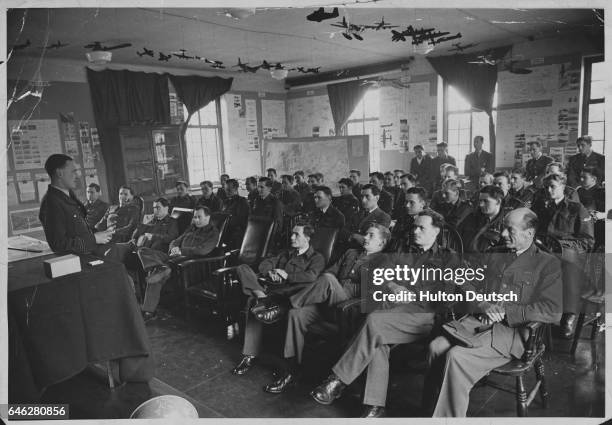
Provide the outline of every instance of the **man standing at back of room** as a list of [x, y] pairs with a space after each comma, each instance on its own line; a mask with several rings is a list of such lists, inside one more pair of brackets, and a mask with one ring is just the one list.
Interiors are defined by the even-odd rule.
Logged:
[[[431, 194], [432, 189], [431, 184], [431, 177], [432, 173], [431, 169], [432, 165], [432, 158], [428, 155], [424, 153], [424, 149], [422, 145], [414, 146], [415, 157], [411, 159], [410, 169], [410, 173], [416, 177], [419, 186], [423, 187]], [[436, 174], [435, 178], [438, 178]]]
[[579, 152], [569, 158], [567, 169], [567, 182], [570, 187], [577, 188], [581, 184], [580, 179], [582, 170], [587, 167], [594, 167], [599, 174], [600, 179], [600, 183], [605, 181], [605, 157], [602, 155], [592, 150], [592, 137], [588, 135], [585, 135], [578, 138], [576, 142]]
[[490, 153], [482, 149], [484, 141], [483, 136], [475, 136], [473, 141], [474, 147], [474, 151], [466, 155], [465, 160], [465, 170], [464, 174], [470, 179], [470, 189], [475, 190], [478, 186], [478, 180], [480, 175], [484, 172], [493, 173], [494, 169], [493, 164], [493, 158]]
[[276, 169], [272, 168], [269, 168], [265, 171], [267, 171], [267, 175], [268, 179], [270, 179], [272, 183], [272, 188], [271, 193], [277, 197], [278, 198], [282, 189], [282, 184], [281, 182], [277, 180], [277, 173]]
[[446, 142], [441, 142], [436, 145], [437, 151], [437, 156], [432, 159], [430, 171], [430, 178], [432, 182], [436, 182], [439, 178], [440, 165], [445, 164], [451, 164], [456, 166], [456, 161], [454, 157], [448, 155], [448, 146]]
[[531, 156], [526, 165], [527, 180], [532, 182], [534, 186], [538, 188], [542, 187], [542, 180], [546, 174], [546, 167], [554, 161], [552, 157], [547, 156], [542, 153], [542, 146], [539, 141], [535, 141], [528, 144]]

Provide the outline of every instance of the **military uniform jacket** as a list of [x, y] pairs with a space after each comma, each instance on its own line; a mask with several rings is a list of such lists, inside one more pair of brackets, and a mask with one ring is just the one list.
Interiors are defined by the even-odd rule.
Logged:
[[84, 205], [80, 202], [71, 190], [68, 195], [53, 186], [49, 185], [47, 192], [42, 200], [39, 214], [39, 218], [43, 226], [46, 239], [51, 249], [57, 253], [68, 253], [80, 254], [91, 253], [96, 247], [96, 243], [94, 235], [90, 229], [86, 220], [86, 211]]
[[462, 239], [465, 252], [472, 253], [480, 253], [484, 252], [488, 249], [499, 244], [501, 240], [501, 235], [503, 228], [503, 223], [504, 213], [503, 209], [491, 220], [482, 213], [479, 208], [467, 216], [459, 226], [458, 231]]
[[223, 187], [221, 187], [217, 189], [216, 195], [222, 202], [226, 202], [225, 201], [228, 197], [227, 193]]
[[349, 222], [354, 214], [359, 210], [359, 206], [360, 204], [357, 198], [354, 195], [350, 194], [348, 195], [342, 195], [333, 198], [332, 205], [340, 211], [343, 215], [345, 219], [345, 222]]
[[355, 233], [364, 234], [372, 223], [377, 223], [382, 225], [388, 228], [390, 224], [391, 220], [390, 216], [381, 209], [377, 208], [372, 211], [368, 213], [366, 210], [361, 210], [353, 216], [352, 222], [347, 224], [349, 233]]
[[482, 173], [482, 169], [489, 173], [493, 173], [494, 169], [493, 164], [493, 158], [492, 154], [483, 150], [479, 155], [475, 151], [466, 155], [465, 160], [464, 174], [468, 177], [473, 181], [478, 182], [479, 177]]
[[393, 209], [393, 195], [386, 191], [387, 190], [381, 189], [378, 204], [379, 208], [383, 210], [386, 214], [391, 214]]
[[588, 189], [582, 187], [578, 187], [577, 191], [581, 204], [589, 211], [597, 211], [601, 212], [605, 211], [605, 189], [599, 185], [595, 185]]
[[535, 183], [539, 184], [542, 177], [544, 177], [547, 165], [553, 162], [553, 158], [542, 154], [537, 160], [533, 158], [529, 159], [526, 165], [526, 179]]
[[179, 236], [178, 226], [178, 222], [167, 214], [164, 218], [160, 219], [153, 218], [152, 222], [145, 224], [139, 224], [133, 234], [131, 239], [137, 241], [140, 236], [146, 233], [150, 233], [152, 236], [151, 240], [146, 241], [144, 245], [146, 247], [164, 252], [167, 252], [170, 242]]
[[88, 202], [85, 204], [86, 212], [86, 220], [89, 226], [93, 229], [94, 227], [100, 220], [104, 215], [109, 206], [108, 204], [100, 199], [96, 199], [93, 203]]
[[289, 190], [283, 189], [280, 192], [279, 198], [282, 203], [285, 214], [292, 216], [296, 215], [299, 211], [302, 203], [300, 194], [296, 190], [292, 189]]
[[181, 197], [177, 196], [172, 198], [170, 201], [170, 213], [174, 207], [189, 209], [194, 209], [196, 202], [194, 197], [189, 194]]
[[301, 256], [296, 249], [286, 250], [279, 255], [265, 259], [261, 262], [258, 268], [261, 274], [266, 274], [270, 271], [277, 268], [286, 271], [288, 275], [286, 281], [288, 284], [311, 283], [320, 275], [325, 266], [325, 261], [323, 256], [317, 252], [310, 246]]
[[345, 225], [345, 218], [343, 214], [336, 208], [330, 205], [324, 213], [321, 209], [316, 209], [311, 216], [311, 222], [315, 228], [322, 227], [342, 229]]
[[423, 155], [420, 165], [416, 157], [411, 159], [410, 168], [410, 173], [414, 175], [421, 186], [425, 187], [429, 189], [429, 181], [431, 180], [432, 170], [431, 172], [432, 162], [432, 158], [428, 155]]
[[533, 204], [534, 198], [536, 191], [532, 186], [522, 186], [524, 187], [517, 191], [513, 189], [510, 189], [509, 194], [525, 207], [530, 209]]
[[253, 206], [250, 212], [250, 216], [262, 217], [272, 219], [275, 223], [275, 231], [280, 230], [283, 221], [282, 210], [282, 203], [274, 195], [270, 194], [263, 199], [259, 196], [255, 198]]
[[547, 234], [560, 240], [562, 245], [582, 251], [587, 251], [592, 247], [594, 235], [593, 222], [589, 213], [582, 204], [564, 198], [558, 205], [551, 201], [546, 202], [545, 208], [541, 209], [535, 211], [539, 219], [539, 225], [538, 234]]
[[192, 225], [181, 235], [170, 243], [169, 250], [170, 250], [174, 247], [179, 247], [181, 251], [181, 255], [188, 256], [204, 256], [210, 253], [217, 245], [219, 241], [219, 232], [216, 227], [211, 224], [199, 228], [193, 225]]
[[361, 199], [361, 193], [362, 185], [359, 183], [355, 184], [354, 184], [352, 188], [353, 195], [359, 200]]
[[580, 175], [583, 169], [588, 166], [595, 167], [599, 172], [601, 181], [605, 181], [605, 156], [595, 152], [593, 152], [587, 157], [580, 153], [570, 157], [568, 162], [567, 177], [569, 186], [576, 187], [580, 185]]
[[275, 181], [272, 183], [271, 194], [272, 194], [276, 196], [278, 198], [282, 189], [282, 183], [279, 181]]
[[99, 222], [95, 225], [95, 229], [100, 231], [108, 229], [108, 217], [115, 214], [116, 218], [114, 223], [116, 227], [111, 242], [125, 242], [129, 241], [140, 220], [140, 207], [134, 203], [134, 200], [123, 205], [111, 205]]
[[414, 245], [414, 228], [415, 216], [405, 214], [399, 218], [392, 230], [391, 239], [385, 249], [386, 252], [394, 252], [401, 253], [410, 252], [411, 247]]
[[[527, 250], [517, 257], [515, 253], [505, 253], [503, 249], [496, 250], [487, 255], [486, 260], [487, 267], [484, 280], [480, 286], [474, 285], [479, 292], [486, 293], [498, 292], [502, 294], [515, 293], [518, 297], [518, 302], [504, 302], [503, 306], [506, 313], [506, 320], [494, 324], [492, 330], [492, 347], [502, 352], [509, 352], [516, 358], [520, 358], [524, 352], [524, 348], [520, 334], [517, 327], [531, 321], [536, 321], [546, 323], [558, 323], [561, 318], [563, 307], [562, 299], [563, 295], [563, 288], [560, 261], [556, 257], [541, 250], [533, 243]], [[472, 289], [471, 284], [465, 284], [463, 289]]]
[[222, 200], [214, 194], [211, 194], [207, 200], [203, 195], [198, 200], [196, 206], [204, 206], [208, 208], [212, 212], [218, 212], [222, 210], [223, 204]]
[[453, 204], [446, 202], [442, 203], [436, 211], [440, 213], [444, 218], [447, 224], [452, 227], [456, 229], [460, 226], [464, 219], [473, 212], [471, 205], [467, 201], [463, 201], [459, 199]]

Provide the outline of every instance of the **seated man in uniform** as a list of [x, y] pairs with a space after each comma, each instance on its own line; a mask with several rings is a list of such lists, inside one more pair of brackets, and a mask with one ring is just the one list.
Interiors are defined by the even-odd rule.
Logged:
[[436, 211], [443, 215], [446, 223], [450, 226], [456, 229], [460, 226], [463, 221], [472, 211], [472, 207], [467, 201], [460, 199], [461, 183], [457, 180], [447, 180], [443, 185], [441, 190], [443, 202], [438, 207]]
[[86, 211], [86, 219], [89, 226], [93, 229], [94, 227], [100, 220], [104, 215], [109, 205], [100, 198], [100, 186], [95, 183], [90, 183], [87, 188], [87, 201], [85, 205]]
[[340, 196], [333, 198], [332, 205], [338, 209], [342, 213], [345, 218], [345, 223], [351, 220], [353, 215], [359, 210], [360, 202], [354, 195], [352, 190], [353, 182], [350, 178], [343, 178], [338, 181], [338, 185], [340, 192]]
[[[325, 261], [322, 255], [314, 251], [310, 243], [310, 239], [315, 230], [308, 224], [294, 226], [292, 230], [291, 239], [291, 249], [283, 251], [279, 255], [263, 260], [258, 267], [259, 275], [265, 277], [266, 283], [260, 283], [256, 274], [248, 265], [241, 265], [236, 268], [236, 273], [244, 294], [250, 297], [247, 306], [252, 306], [247, 315], [242, 359], [233, 370], [233, 374], [244, 375], [251, 367], [255, 358], [260, 354], [263, 343], [263, 324], [260, 320], [270, 315], [270, 311], [278, 309], [274, 298], [280, 296], [289, 296], [315, 281], [325, 266]], [[260, 317], [254, 317], [257, 313]]]
[[577, 138], [576, 142], [579, 152], [569, 158], [567, 170], [568, 178], [568, 186], [575, 187], [579, 186], [581, 173], [586, 167], [591, 167], [595, 168], [600, 177], [600, 183], [605, 181], [605, 156], [592, 150], [592, 137], [588, 135], [584, 135]]
[[345, 227], [342, 231], [339, 240], [343, 242], [346, 241], [353, 244], [353, 247], [359, 247], [363, 245], [363, 236], [369, 227], [371, 223], [377, 223], [389, 228], [391, 220], [390, 216], [378, 207], [378, 203], [380, 195], [380, 191], [377, 186], [371, 184], [367, 184], [362, 187], [361, 194], [361, 200], [362, 208], [357, 214], [353, 215], [351, 222], [347, 222]]
[[302, 203], [300, 194], [293, 187], [294, 179], [292, 175], [285, 174], [281, 176], [281, 181], [282, 187], [278, 194], [279, 199], [283, 205], [283, 212], [288, 216], [292, 217], [299, 213]]
[[380, 172], [371, 172], [370, 175], [370, 184], [376, 186], [380, 192], [379, 195], [378, 205], [381, 210], [390, 215], [393, 209], [393, 195], [386, 191], [384, 187], [384, 175]]
[[531, 208], [536, 190], [526, 182], [526, 171], [521, 168], [514, 168], [510, 175], [510, 195], [522, 203], [522, 207]]
[[247, 199], [249, 206], [249, 211], [252, 209], [256, 198], [259, 196], [257, 188], [257, 180], [256, 178], [251, 176], [252, 177], [247, 177], [245, 180], [245, 187], [248, 193], [247, 198]]
[[345, 217], [339, 210], [332, 205], [332, 193], [330, 188], [326, 186], [319, 186], [314, 188], [314, 199], [316, 208], [311, 215], [311, 222], [315, 229], [322, 227], [342, 229], [345, 225]]
[[398, 219], [392, 229], [391, 241], [388, 245], [387, 250], [389, 252], [405, 253], [410, 252], [414, 246], [414, 227], [415, 219], [421, 211], [423, 211], [427, 208], [425, 189], [421, 187], [412, 187], [407, 190], [403, 215]]
[[353, 186], [352, 189], [353, 193], [356, 198], [360, 198], [361, 194], [361, 190], [362, 186], [360, 182], [361, 171], [356, 169], [351, 169], [349, 173], [349, 177], [348, 178], [353, 182]]
[[189, 209], [193, 209], [195, 205], [195, 200], [193, 196], [189, 192], [189, 183], [185, 181], [181, 180], [176, 180], [175, 187], [177, 192], [177, 196], [173, 197], [170, 201], [170, 213], [174, 207], [177, 207]]
[[201, 182], [200, 185], [202, 192], [202, 196], [197, 200], [196, 206], [202, 206], [207, 207], [210, 211], [212, 213], [221, 211], [223, 206], [223, 202], [218, 196], [214, 194], [213, 189], [213, 185], [211, 181], [206, 180]]
[[[385, 409], [389, 370], [389, 358], [391, 346], [395, 344], [410, 343], [426, 338], [433, 329], [436, 308], [435, 303], [423, 300], [417, 295], [423, 292], [454, 291], [454, 284], [421, 280], [415, 283], [402, 281], [403, 285], [388, 280], [380, 287], [389, 293], [396, 294], [407, 292], [417, 293], [416, 301], [385, 302], [378, 304], [376, 309], [368, 314], [362, 327], [340, 359], [332, 369], [332, 374], [320, 385], [311, 392], [311, 396], [319, 403], [328, 405], [341, 396], [343, 389], [354, 381], [367, 367], [367, 376], [363, 402], [365, 406], [362, 417], [381, 417], [385, 415]], [[415, 221], [415, 242], [422, 252], [400, 256], [392, 255], [381, 267], [394, 268], [398, 265], [406, 265], [413, 268], [418, 268], [422, 266], [440, 268], [452, 268], [460, 265], [459, 257], [453, 252], [437, 245], [436, 239], [444, 224], [442, 216], [431, 210], [420, 212]]]
[[231, 216], [226, 232], [226, 236], [224, 241], [230, 249], [239, 249], [241, 245], [248, 222], [248, 217], [249, 207], [247, 199], [238, 194], [239, 185], [237, 180], [233, 179], [226, 180], [226, 198], [223, 204], [222, 212], [232, 215]]
[[258, 182], [257, 187], [258, 195], [255, 199], [249, 214], [249, 217], [260, 217], [270, 219], [272, 219], [274, 223], [274, 234], [279, 235], [282, 228], [283, 220], [283, 209], [282, 204], [278, 198], [271, 193], [273, 185], [273, 183], [268, 177], [261, 177]]
[[120, 242], [127, 242], [136, 228], [140, 220], [140, 207], [134, 201], [134, 194], [131, 188], [122, 185], [119, 190], [119, 204], [110, 206], [104, 215], [95, 226], [95, 229], [99, 231], [106, 230], [110, 228], [114, 228], [114, 233], [111, 242], [115, 243]]
[[399, 193], [394, 203], [394, 207], [391, 216], [393, 220], [398, 220], [404, 213], [406, 202], [406, 194], [409, 189], [417, 185], [417, 180], [415, 176], [409, 173], [404, 173], [399, 178]]
[[217, 190], [216, 195], [223, 203], [227, 198], [227, 190], [226, 186], [227, 182], [230, 178], [228, 174], [221, 174], [219, 178], [220, 182], [220, 186]]
[[282, 392], [289, 386], [294, 383], [301, 363], [305, 336], [309, 325], [323, 320], [322, 308], [334, 306], [346, 300], [359, 297], [361, 292], [362, 269], [368, 267], [372, 267], [381, 261], [385, 260], [384, 255], [379, 254], [391, 237], [388, 229], [378, 224], [372, 224], [365, 235], [363, 248], [357, 249], [350, 249], [343, 254], [339, 260], [325, 270], [323, 274], [317, 278], [315, 282], [289, 297], [289, 305], [281, 304], [269, 319], [270, 321], [277, 320], [288, 309], [288, 323], [284, 347], [284, 370], [279, 378], [265, 387], [265, 391], [277, 394]]
[[153, 249], [140, 249], [138, 255], [145, 269], [154, 268], [154, 272], [148, 275], [146, 280], [147, 284], [142, 309], [145, 321], [155, 317], [162, 287], [171, 275], [170, 260], [177, 260], [181, 257], [199, 257], [206, 256], [217, 246], [219, 239], [219, 231], [210, 222], [210, 209], [199, 205], [194, 212], [191, 226], [181, 235], [170, 242], [167, 252]]
[[282, 189], [282, 184], [281, 182], [277, 180], [277, 173], [276, 169], [272, 168], [268, 168], [266, 171], [267, 173], [267, 177], [272, 183], [272, 188], [271, 193], [278, 198], [280, 197], [280, 192]]
[[457, 229], [462, 239], [465, 253], [482, 253], [487, 249], [500, 243], [501, 239], [501, 232], [503, 224], [503, 214], [502, 205], [503, 193], [501, 189], [495, 186], [486, 186], [479, 191], [479, 197], [478, 208], [465, 218]]
[[[506, 251], [510, 251], [514, 254], [492, 253], [487, 255], [485, 276], [480, 293], [515, 294], [519, 300], [515, 302], [480, 302], [476, 307], [477, 317], [469, 316], [463, 319], [464, 324], [482, 322], [481, 332], [476, 336], [479, 345], [473, 348], [457, 345], [451, 334], [437, 337], [430, 343], [428, 355], [429, 371], [425, 379], [424, 402], [425, 410], [432, 412], [434, 417], [466, 417], [471, 387], [492, 370], [508, 362], [513, 358], [521, 358], [525, 349], [518, 327], [530, 321], [557, 323], [561, 317], [562, 305], [561, 271], [559, 261], [552, 255], [540, 250], [534, 243], [538, 217], [531, 210], [520, 208], [509, 213], [504, 220], [503, 237]], [[466, 283], [463, 287], [466, 291], [470, 284]]]
[[73, 191], [76, 187], [78, 179], [76, 166], [72, 158], [63, 154], [53, 154], [45, 161], [45, 168], [51, 180], [47, 192], [42, 200], [39, 214], [39, 218], [43, 226], [46, 239], [52, 251], [58, 253], [86, 254], [91, 253], [101, 256], [109, 249], [106, 244], [112, 239], [114, 227], [93, 233], [86, 220], [86, 211], [84, 206], [77, 198]]

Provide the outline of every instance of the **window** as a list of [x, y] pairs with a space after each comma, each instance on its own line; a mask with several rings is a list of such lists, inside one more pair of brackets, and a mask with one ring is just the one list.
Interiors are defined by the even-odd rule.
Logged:
[[379, 108], [379, 89], [371, 89], [366, 92], [363, 98], [357, 106], [347, 122], [345, 126], [344, 135], [369, 135], [369, 146], [370, 170], [378, 170], [380, 165], [380, 145]]
[[[465, 156], [474, 150], [472, 141], [475, 136], [480, 135], [484, 138], [483, 150], [490, 152], [489, 127], [489, 119], [486, 113], [472, 107], [466, 99], [453, 87], [447, 84], [445, 86], [447, 109], [447, 113], [446, 140], [448, 144], [449, 155], [453, 156], [456, 160], [460, 173], [464, 173]], [[493, 119], [496, 123], [497, 87], [493, 99]]]
[[[185, 135], [185, 140], [187, 155], [187, 163], [190, 185], [197, 186], [202, 180], [218, 181], [219, 177], [223, 172], [223, 149], [222, 149], [220, 109], [219, 100], [211, 102], [192, 116], [189, 121]], [[188, 115], [185, 107], [184, 116]]]
[[584, 69], [583, 107], [582, 122], [582, 134], [587, 134], [592, 136], [593, 140], [593, 150], [604, 154], [605, 142], [605, 92], [606, 78], [603, 57], [589, 58], [585, 58]]

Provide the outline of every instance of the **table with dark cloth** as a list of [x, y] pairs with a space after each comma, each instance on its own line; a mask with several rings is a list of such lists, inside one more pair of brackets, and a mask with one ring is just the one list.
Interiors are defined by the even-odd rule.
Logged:
[[81, 272], [51, 279], [45, 276], [42, 262], [55, 254], [10, 263], [8, 270], [9, 366], [9, 402], [14, 403], [36, 402], [46, 387], [65, 380], [83, 371], [89, 365], [113, 360], [118, 366], [121, 382], [148, 382], [153, 376], [155, 367], [148, 338], [132, 286], [123, 264], [106, 260], [104, 264], [92, 267], [86, 263], [95, 257], [81, 256]]

